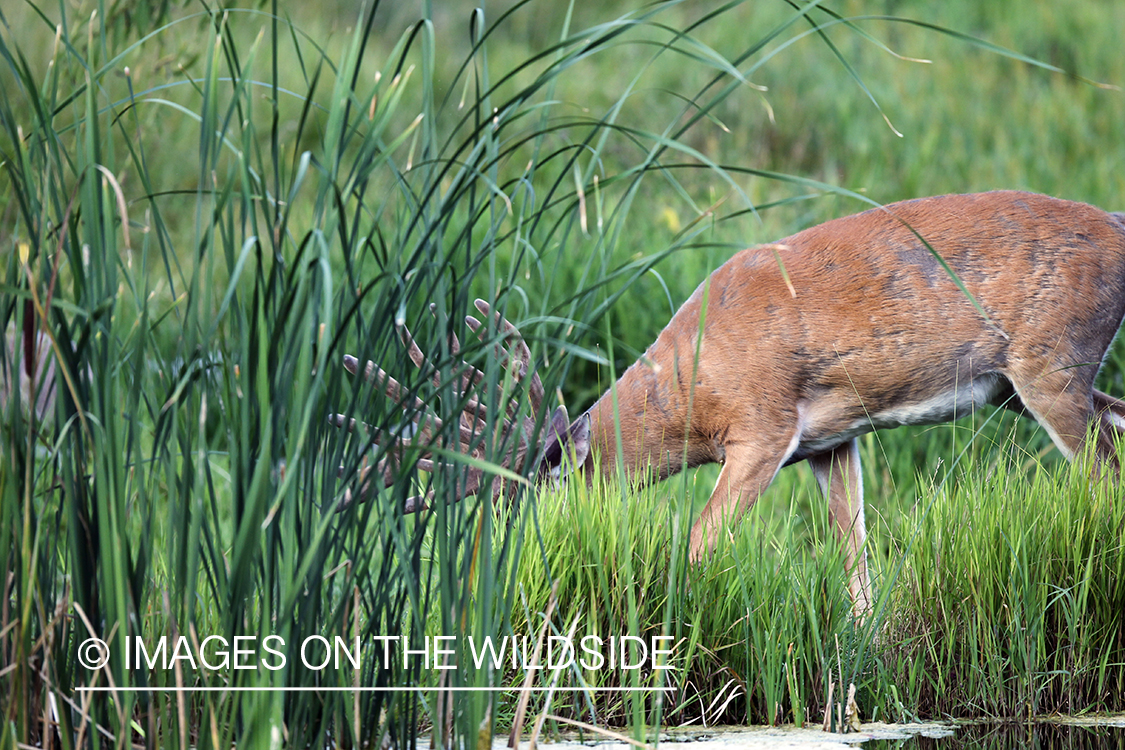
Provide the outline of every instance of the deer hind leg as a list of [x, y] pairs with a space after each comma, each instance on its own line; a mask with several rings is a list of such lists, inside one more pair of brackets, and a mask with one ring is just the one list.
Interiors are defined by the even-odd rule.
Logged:
[[844, 545], [846, 566], [850, 576], [849, 589], [853, 605], [853, 611], [857, 617], [862, 617], [869, 612], [872, 604], [872, 596], [865, 549], [866, 534], [861, 465], [857, 441], [853, 438], [832, 450], [810, 457], [808, 461], [826, 499], [834, 530], [838, 538]]
[[1104, 393], [1095, 389], [1093, 393], [1094, 410], [1118, 432], [1125, 432], [1125, 401]]
[[796, 448], [800, 433], [795, 428], [786, 434], [776, 434], [773, 440], [756, 440], [751, 443], [728, 443], [725, 447], [725, 460], [716, 485], [706, 506], [692, 528], [690, 542], [690, 558], [693, 563], [714, 551], [722, 529], [734, 525], [752, 506], [771, 483], [776, 474]]
[[1056, 445], [1069, 461], [1080, 455], [1087, 435], [1092, 425], [1098, 429], [1094, 447], [1098, 473], [1107, 468], [1116, 475], [1119, 471], [1114, 440], [1114, 436], [1125, 428], [1125, 404], [1091, 388], [1094, 373], [1087, 368], [1056, 370], [1030, 378], [1010, 377], [1023, 405], [1047, 431]]
[[1095, 389], [1093, 393], [1093, 402], [1094, 412], [1098, 418], [1098, 442], [1106, 441], [1105, 451], [1112, 457], [1111, 465], [1119, 474], [1120, 468], [1117, 458], [1117, 443], [1125, 434], [1125, 402]]

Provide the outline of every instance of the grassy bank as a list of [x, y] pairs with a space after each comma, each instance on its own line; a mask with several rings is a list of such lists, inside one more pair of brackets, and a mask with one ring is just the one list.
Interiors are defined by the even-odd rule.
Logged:
[[[1123, 707], [1122, 496], [1093, 487], [1061, 464], [1039, 429], [1006, 417], [864, 438], [863, 448], [881, 614], [856, 626], [822, 505], [803, 466], [786, 471], [718, 559], [696, 569], [686, 565], [686, 532], [715, 475], [706, 468], [644, 491], [581, 487], [511, 503], [478, 496], [413, 517], [400, 511], [418, 493], [454, 497], [473, 469], [501, 463], [512, 445], [489, 439], [435, 472], [407, 450], [393, 483], [340, 513], [335, 510], [363, 472], [389, 456], [386, 439], [415, 417], [444, 416], [430, 440], [447, 455], [456, 448], [462, 358], [477, 367], [489, 421], [542, 416], [496, 358], [505, 330], [487, 317], [478, 336], [464, 320], [479, 295], [520, 326], [553, 407], [560, 398], [577, 414], [634, 358], [705, 275], [736, 250], [878, 200], [1010, 186], [1123, 208], [1122, 96], [1080, 78], [1123, 83], [1120, 19], [1092, 1], [1067, 7], [981, 8], [967, 1], [905, 8], [896, 3], [561, 6], [530, 2], [497, 8], [448, 3], [425, 14], [384, 5], [358, 17], [353, 9], [234, 9], [18, 5], [0, 18], [1, 331], [36, 334], [56, 368], [51, 399], [4, 389], [1, 474], [0, 749], [27, 745], [207, 747], [392, 743], [407, 747], [432, 726], [462, 744], [549, 716], [630, 727], [639, 739], [658, 722], [814, 721], [855, 682], [863, 716], [1003, 715]], [[636, 692], [538, 692], [520, 712], [520, 667], [470, 668], [469, 639], [543, 635], [667, 637], [670, 669], [565, 669], [539, 676], [560, 686], [630, 687]], [[344, 353], [378, 361], [400, 391], [346, 376]], [[336, 637], [362, 646], [360, 662], [313, 667]], [[29, 348], [5, 346], [0, 360], [7, 382], [17, 383]], [[1120, 345], [1111, 354], [1101, 387], [1125, 395]], [[402, 333], [407, 325], [433, 365], [424, 373], [410, 363]], [[337, 411], [367, 423], [349, 434], [327, 423]], [[849, 17], [908, 11], [918, 23]], [[949, 26], [1017, 51], [1010, 54], [945, 30]], [[109, 643], [109, 660], [100, 664], [92, 637]], [[438, 684], [464, 692], [389, 690]]]
[[[856, 683], [865, 720], [903, 721], [946, 716], [1024, 717], [1043, 714], [1118, 710], [1125, 681], [1125, 633], [1120, 616], [1125, 599], [1125, 548], [1118, 533], [1125, 518], [1125, 502], [1119, 489], [1091, 485], [1082, 465], [1026, 475], [1005, 461], [965, 471], [958, 483], [932, 484], [911, 510], [883, 519], [870, 555], [880, 604], [871, 620], [857, 624], [852, 617], [838, 548], [823, 516], [803, 516], [799, 509], [820, 499], [793, 492], [783, 513], [767, 515], [761, 503], [714, 559], [696, 570], [687, 566], [685, 512], [696, 494], [707, 498], [710, 488], [687, 487], [683, 492], [631, 492], [626, 504], [617, 488], [603, 486], [540, 498], [536, 510], [544, 547], [526, 552], [517, 579], [527, 601], [513, 619], [514, 632], [537, 632], [551, 596], [550, 581], [558, 602], [550, 628], [555, 634], [669, 636], [677, 646], [670, 670], [559, 670], [559, 685], [651, 684], [676, 686], [675, 700], [647, 698], [645, 716], [659, 715], [671, 723], [723, 723], [822, 722], [831, 681], [838, 701], [842, 684]], [[607, 722], [629, 720], [629, 699], [614, 694], [593, 703], [566, 694], [553, 697], [550, 712], [573, 718], [594, 715]]]

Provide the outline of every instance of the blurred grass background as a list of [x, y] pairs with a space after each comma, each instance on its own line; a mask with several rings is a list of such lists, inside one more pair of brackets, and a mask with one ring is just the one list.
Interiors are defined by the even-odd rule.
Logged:
[[[421, 523], [393, 512], [416, 488], [406, 481], [346, 515], [327, 512], [368, 451], [363, 436], [340, 437], [321, 417], [337, 409], [365, 415], [376, 428], [400, 425], [401, 409], [374, 388], [349, 385], [336, 365], [344, 351], [374, 358], [430, 405], [454, 402], [448, 332], [468, 340], [459, 318], [475, 295], [497, 300], [533, 343], [549, 393], [557, 386], [573, 415], [586, 408], [649, 343], [700, 281], [735, 251], [868, 206], [834, 187], [882, 203], [930, 194], [1016, 187], [1125, 210], [1124, 95], [1089, 81], [1125, 85], [1124, 18], [1113, 3], [837, 2], [669, 3], [638, 9], [627, 3], [486, 3], [381, 3], [370, 16], [350, 3], [224, 9], [138, 3], [16, 4], [4, 9], [0, 210], [4, 274], [0, 329], [19, 331], [35, 305], [44, 306], [71, 381], [42, 426], [5, 403], [0, 528], [6, 587], [1, 622], [4, 740], [92, 745], [97, 735], [154, 746], [250, 746], [275, 742], [408, 743], [431, 725], [463, 739], [513, 723], [513, 698], [427, 696], [137, 693], [84, 704], [73, 687], [105, 682], [221, 687], [433, 684], [438, 674], [366, 662], [362, 674], [130, 675], [118, 660], [103, 672], [81, 669], [76, 644], [90, 633], [329, 633], [537, 633], [555, 581], [592, 632], [669, 633], [684, 639], [677, 703], [651, 699], [535, 703], [535, 711], [635, 727], [664, 721], [818, 721], [842, 672], [860, 685], [863, 710], [886, 718], [1120, 707], [1125, 646], [1120, 493], [1098, 505], [1035, 424], [988, 412], [954, 425], [869, 435], [862, 444], [874, 564], [890, 603], [881, 639], [852, 622], [815, 485], [804, 466], [783, 472], [725, 558], [692, 575], [681, 559], [691, 506], [706, 499], [716, 471], [708, 468], [629, 498], [610, 486], [495, 513], [487, 500], [447, 507]], [[405, 361], [394, 329], [402, 321], [414, 329], [444, 376], [432, 386]], [[485, 343], [469, 352], [494, 395], [506, 387]], [[1125, 396], [1120, 343], [1101, 377], [1104, 391]], [[731, 78], [709, 85], [733, 60], [748, 80], [717, 96]], [[934, 585], [971, 568], [979, 591]], [[410, 473], [446, 492], [459, 477]], [[512, 682], [503, 675], [457, 676], [472, 685]], [[966, 516], [997, 522], [954, 535]], [[7, 349], [2, 364], [10, 376], [20, 359]], [[1024, 509], [1042, 510], [1043, 526], [1026, 521]]]

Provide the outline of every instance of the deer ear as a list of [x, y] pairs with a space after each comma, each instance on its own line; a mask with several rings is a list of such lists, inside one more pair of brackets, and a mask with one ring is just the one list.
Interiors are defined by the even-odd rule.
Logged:
[[590, 449], [590, 419], [589, 414], [584, 414], [571, 425], [569, 432], [569, 443], [573, 450], [575, 461], [575, 467], [582, 465], [586, 462]]
[[565, 441], [569, 427], [569, 420], [568, 413], [565, 407], [561, 405], [552, 413], [551, 424], [548, 439], [552, 439], [560, 443]]
[[590, 421], [588, 415], [584, 415], [572, 424], [568, 424], [568, 416], [565, 407], [560, 406], [553, 412], [539, 472], [541, 478], [548, 478], [556, 481], [566, 476], [576, 468], [584, 463], [589, 454], [590, 440]]

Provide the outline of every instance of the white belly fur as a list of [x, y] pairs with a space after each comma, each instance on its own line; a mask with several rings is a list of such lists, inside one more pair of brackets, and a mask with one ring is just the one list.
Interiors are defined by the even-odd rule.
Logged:
[[827, 436], [805, 436], [810, 432], [815, 435], [815, 429], [806, 430], [799, 443], [796, 453], [803, 456], [812, 455], [834, 448], [857, 436], [874, 430], [909, 425], [921, 425], [945, 423], [968, 415], [980, 407], [990, 404], [1004, 384], [1004, 377], [998, 373], [987, 373], [966, 384], [917, 402], [898, 405], [869, 415], [855, 422], [843, 431]]

